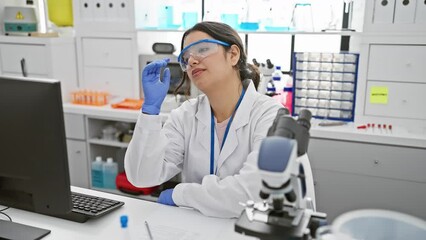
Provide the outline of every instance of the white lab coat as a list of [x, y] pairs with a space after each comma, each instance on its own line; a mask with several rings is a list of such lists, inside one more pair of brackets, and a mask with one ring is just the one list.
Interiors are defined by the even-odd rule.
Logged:
[[249, 199], [259, 200], [259, 191], [261, 187], [260, 175], [257, 166], [258, 150], [281, 105], [274, 99], [257, 93], [251, 80], [245, 80], [244, 84], [246, 88], [246, 93], [234, 117], [225, 143], [221, 152], [215, 130], [215, 161], [217, 169], [216, 175], [210, 175], [211, 117], [211, 110], [208, 98], [204, 94], [184, 102], [182, 106], [172, 111], [163, 128], [161, 124], [161, 116], [140, 114], [133, 136], [125, 156], [125, 169], [129, 181], [136, 186], [141, 187], [155, 186], [164, 183], [182, 171], [182, 183], [178, 184], [174, 189], [172, 197], [176, 205], [195, 208], [205, 215], [226, 218], [238, 217], [244, 208], [238, 202], [245, 202]]

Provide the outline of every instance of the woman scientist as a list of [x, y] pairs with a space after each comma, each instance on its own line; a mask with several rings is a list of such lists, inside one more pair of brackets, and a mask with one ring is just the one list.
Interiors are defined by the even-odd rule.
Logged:
[[145, 67], [142, 74], [142, 79], [145, 101], [125, 157], [125, 169], [129, 181], [136, 186], [145, 187], [160, 185], [182, 172], [182, 182], [173, 189], [163, 190], [157, 202], [168, 205], [190, 207], [198, 210], [205, 215], [225, 218], [238, 217], [244, 208], [238, 202], [245, 202], [249, 199], [257, 200], [261, 186], [260, 176], [257, 169], [257, 156], [261, 141], [265, 137], [281, 105], [273, 99], [258, 93], [251, 79], [254, 72], [250, 70], [240, 37], [232, 28], [225, 24], [214, 22], [201, 22], [185, 32], [182, 38], [182, 50], [178, 58], [181, 68], [185, 72], [184, 81], [191, 80], [204, 94], [186, 101], [178, 108], [172, 111], [163, 128], [159, 114], [161, 106], [169, 88], [170, 74], [168, 68], [164, 70], [163, 79], [160, 80], [160, 68], [167, 66], [167, 60], [154, 61]]

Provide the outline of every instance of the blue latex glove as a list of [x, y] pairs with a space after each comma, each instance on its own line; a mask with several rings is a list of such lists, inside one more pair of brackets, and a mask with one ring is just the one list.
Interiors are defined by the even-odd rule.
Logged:
[[157, 60], [150, 63], [145, 67], [142, 73], [142, 82], [145, 99], [142, 108], [142, 112], [153, 115], [158, 115], [160, 111], [162, 103], [168, 91], [170, 83], [170, 72], [169, 68], [165, 68], [163, 74], [163, 78], [160, 82], [160, 76], [161, 68], [167, 66], [167, 63], [171, 60], [167, 59], [162, 60]]
[[172, 198], [173, 190], [174, 189], [167, 189], [161, 192], [159, 197], [157, 201], [158, 203], [166, 205], [175, 206], [176, 206]]

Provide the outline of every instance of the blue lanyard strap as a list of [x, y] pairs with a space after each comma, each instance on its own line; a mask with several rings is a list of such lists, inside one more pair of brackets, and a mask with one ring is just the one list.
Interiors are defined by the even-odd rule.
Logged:
[[[214, 143], [215, 133], [214, 135], [215, 124], [213, 110], [211, 110], [211, 144], [210, 163], [210, 174], [215, 174], [214, 167]], [[220, 149], [221, 151], [223, 147], [227, 137], [230, 127], [231, 124], [238, 108], [241, 103], [243, 98], [245, 94], [245, 89], [243, 88], [240, 96], [236, 106], [227, 125], [224, 135], [223, 140]]]

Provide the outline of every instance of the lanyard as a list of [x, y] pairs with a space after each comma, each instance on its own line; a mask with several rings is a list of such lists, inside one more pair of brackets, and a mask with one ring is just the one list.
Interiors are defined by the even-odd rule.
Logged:
[[[210, 163], [210, 174], [215, 174], [214, 167], [214, 146], [215, 146], [214, 142], [215, 134], [214, 135], [215, 124], [213, 110], [211, 110], [211, 144]], [[235, 114], [243, 98], [245, 93], [245, 89], [243, 87], [240, 97], [228, 123], [224, 134], [223, 140], [221, 145], [220, 149], [221, 151], [223, 147], [225, 142], [232, 122]]]

